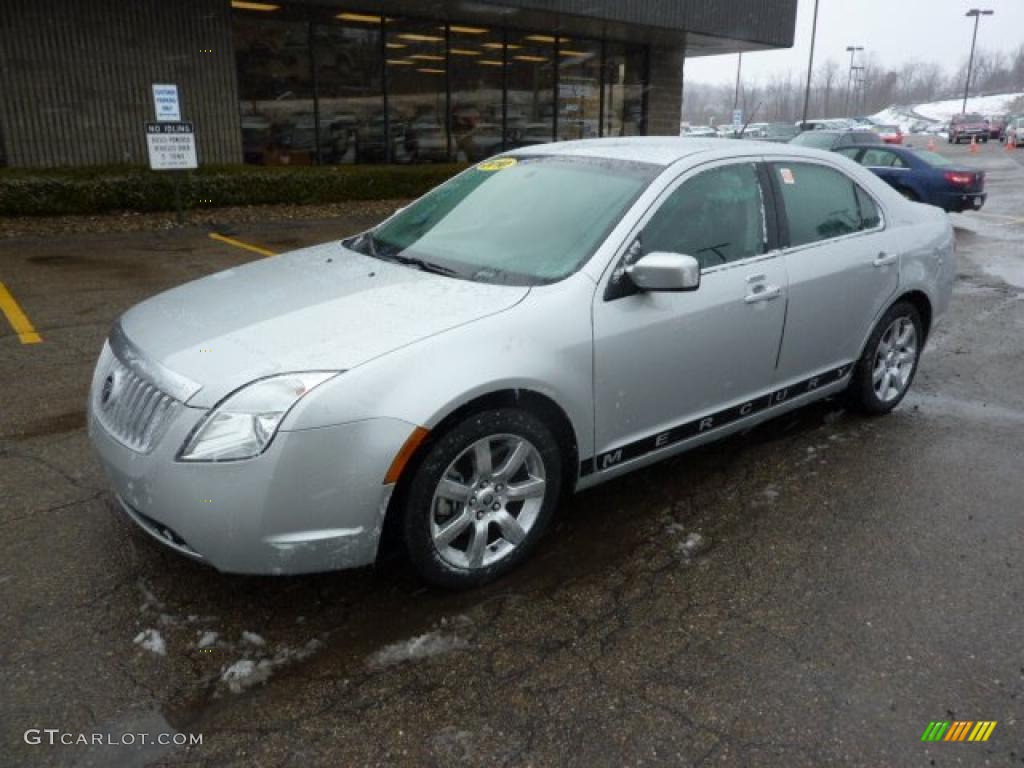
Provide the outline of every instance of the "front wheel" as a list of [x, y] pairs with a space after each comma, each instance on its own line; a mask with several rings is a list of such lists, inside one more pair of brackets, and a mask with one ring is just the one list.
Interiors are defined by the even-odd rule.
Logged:
[[900, 301], [890, 308], [875, 327], [855, 368], [848, 390], [848, 395], [852, 405], [862, 412], [877, 415], [888, 413], [899, 404], [908, 391], [916, 372], [924, 340], [923, 327], [919, 312], [914, 305], [906, 301]]
[[563, 459], [557, 441], [545, 423], [532, 413], [511, 407], [475, 413], [450, 428], [429, 448], [416, 469], [404, 501], [403, 536], [411, 563], [422, 579], [442, 587], [456, 589], [478, 586], [506, 574], [531, 554], [551, 518], [560, 495]]

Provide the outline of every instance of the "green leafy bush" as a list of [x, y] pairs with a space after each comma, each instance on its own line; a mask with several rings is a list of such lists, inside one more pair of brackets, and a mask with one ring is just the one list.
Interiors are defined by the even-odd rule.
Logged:
[[[360, 200], [375, 200], [418, 197], [466, 167], [460, 164], [405, 166], [396, 165], [308, 167], [213, 166], [180, 174], [182, 203], [187, 210], [228, 206], [273, 204], [320, 204]], [[102, 167], [46, 170], [0, 169], [0, 215], [44, 215], [93, 214], [118, 210], [145, 211], [169, 211], [175, 209], [174, 174], [133, 167]]]

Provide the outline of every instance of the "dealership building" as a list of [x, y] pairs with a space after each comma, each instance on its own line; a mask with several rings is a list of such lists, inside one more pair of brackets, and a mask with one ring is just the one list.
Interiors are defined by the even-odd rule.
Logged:
[[177, 86], [180, 118], [194, 125], [200, 164], [288, 165], [473, 161], [507, 149], [556, 140], [679, 133], [685, 58], [792, 46], [798, 0], [301, 0], [5, 0], [0, 5], [0, 164], [21, 168], [147, 163], [145, 122], [154, 120], [154, 84]]

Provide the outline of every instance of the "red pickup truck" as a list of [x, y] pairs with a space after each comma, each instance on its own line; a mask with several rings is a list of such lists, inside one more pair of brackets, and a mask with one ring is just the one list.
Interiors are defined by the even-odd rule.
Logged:
[[989, 121], [984, 117], [977, 114], [966, 113], [955, 115], [951, 118], [948, 139], [949, 143], [959, 143], [963, 141], [969, 141], [973, 138], [982, 142], [987, 142], [989, 138]]

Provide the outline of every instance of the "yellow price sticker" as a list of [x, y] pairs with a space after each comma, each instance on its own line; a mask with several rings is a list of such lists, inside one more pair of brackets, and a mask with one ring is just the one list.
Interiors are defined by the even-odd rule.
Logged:
[[516, 158], [509, 157], [505, 157], [486, 161], [478, 165], [477, 169], [481, 171], [489, 172], [500, 171], [515, 166], [518, 162]]

